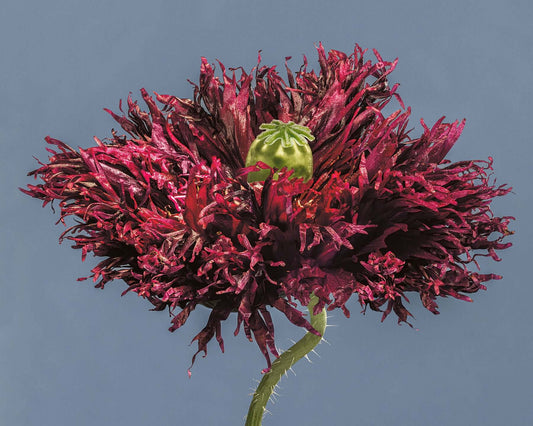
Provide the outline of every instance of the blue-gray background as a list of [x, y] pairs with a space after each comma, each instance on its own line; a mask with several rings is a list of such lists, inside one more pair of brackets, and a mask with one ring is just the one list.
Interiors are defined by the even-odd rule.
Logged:
[[[412, 106], [412, 125], [418, 130], [420, 116], [431, 124], [443, 114], [450, 120], [467, 117], [467, 128], [449, 156], [452, 160], [493, 158], [498, 183], [511, 183], [514, 193], [494, 203], [495, 215], [516, 215], [514, 246], [503, 253], [503, 262], [483, 262], [484, 271], [504, 274], [504, 280], [491, 282], [488, 291], [474, 295], [474, 304], [450, 299], [441, 300], [441, 315], [433, 316], [412, 296], [413, 328], [398, 325], [392, 316], [381, 324], [378, 313], [359, 314], [360, 307], [352, 302], [352, 318], [346, 320], [340, 311], [332, 313], [326, 337], [330, 344], [321, 344], [311, 363], [303, 361], [281, 383], [279, 397], [264, 420], [264, 425], [533, 425], [531, 282], [531, 135], [532, 5], [526, 1], [291, 1], [151, 1], [7, 0], [2, 3], [0, 19], [0, 224], [0, 423], [6, 425], [240, 425], [264, 361], [255, 344], [247, 342], [242, 334], [233, 338], [234, 317], [225, 325], [226, 353], [222, 355], [214, 342], [206, 359], [197, 359], [191, 380], [186, 373], [195, 347], [188, 344], [207, 319], [207, 309], [198, 309], [184, 328], [171, 335], [168, 314], [149, 312], [149, 304], [133, 294], [119, 297], [126, 285], [117, 281], [101, 291], [75, 279], [88, 274], [96, 259], [80, 262], [80, 253], [56, 242], [63, 225], [53, 225], [58, 216], [16, 189], [32, 181], [25, 174], [37, 166], [32, 156], [47, 159], [43, 137], [49, 134], [74, 146], [90, 147], [93, 136], [106, 137], [117, 124], [101, 108], [118, 109], [118, 100], [141, 88], [190, 98], [193, 90], [186, 80], [198, 79], [201, 56], [251, 70], [261, 48], [264, 64], [283, 66], [285, 56], [293, 56], [291, 67], [298, 70], [304, 53], [316, 68], [315, 43], [322, 41], [326, 48], [351, 52], [355, 42], [366, 48], [376, 48], [385, 59], [401, 59], [390, 80], [401, 83], [400, 92], [406, 104]], [[276, 315], [278, 345], [285, 350], [302, 332]]]

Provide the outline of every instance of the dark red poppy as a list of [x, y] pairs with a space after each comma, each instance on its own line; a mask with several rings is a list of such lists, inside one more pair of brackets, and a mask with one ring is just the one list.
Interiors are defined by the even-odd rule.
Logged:
[[[155, 311], [167, 308], [174, 314], [170, 331], [180, 328], [199, 304], [211, 310], [206, 327], [195, 336], [199, 351], [207, 352], [207, 344], [214, 336], [222, 349], [221, 324], [234, 311], [237, 319], [236, 335], [242, 326], [247, 337], [256, 342], [270, 365], [269, 353], [277, 356], [269, 307], [282, 311], [293, 324], [314, 331], [296, 304], [308, 304], [312, 292], [320, 299], [315, 310], [340, 308], [349, 316], [345, 303], [355, 294], [362, 306], [383, 311], [383, 319], [393, 310], [402, 322], [410, 315], [403, 303], [407, 292], [417, 292], [426, 308], [437, 314], [437, 296], [472, 300], [466, 295], [485, 288], [483, 282], [501, 277], [472, 271], [476, 256], [489, 256], [499, 261], [496, 251], [511, 246], [503, 242], [511, 217], [494, 217], [489, 206], [494, 197], [508, 194], [510, 187], [496, 185], [490, 180], [491, 160], [450, 163], [445, 157], [461, 133], [465, 122], [444, 123], [443, 119], [424, 129], [422, 136], [412, 139], [407, 128], [410, 112], [386, 79], [397, 63], [384, 61], [375, 50], [376, 62], [362, 59], [365, 52], [358, 45], [351, 56], [334, 50], [326, 54], [321, 44], [318, 48], [319, 72], [307, 71], [307, 59], [296, 74], [288, 68], [285, 82], [273, 67], [258, 65], [251, 73], [227, 71], [220, 62], [220, 79], [206, 59], [202, 59], [200, 79], [192, 100], [156, 94], [157, 103], [144, 89], [140, 91], [149, 111], [144, 112], [129, 96], [126, 116], [109, 112], [128, 135], [113, 132], [110, 140], [96, 140], [96, 146], [76, 151], [57, 139], [45, 138], [51, 146], [49, 162], [30, 174], [44, 182], [22, 191], [47, 203], [58, 199], [62, 219], [72, 215], [77, 221], [61, 235], [73, 241], [84, 257], [90, 252], [103, 259], [91, 272], [98, 289], [113, 279], [122, 279], [135, 292], [152, 303]], [[246, 155], [262, 124], [275, 120], [306, 126], [312, 134], [313, 177], [309, 180], [293, 179], [291, 169], [272, 169], [265, 181], [248, 183], [247, 173], [267, 167], [264, 163], [245, 168]], [[382, 110], [395, 97], [403, 108], [385, 117]]]

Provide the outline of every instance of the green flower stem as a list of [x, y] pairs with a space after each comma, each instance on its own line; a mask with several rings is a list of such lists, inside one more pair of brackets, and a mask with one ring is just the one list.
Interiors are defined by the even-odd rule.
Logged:
[[308, 308], [310, 316], [310, 322], [314, 329], [318, 331], [321, 336], [318, 336], [310, 332], [306, 333], [304, 337], [283, 353], [272, 364], [271, 370], [265, 374], [253, 396], [249, 409], [245, 425], [248, 426], [260, 426], [268, 401], [276, 385], [284, 374], [299, 360], [306, 355], [321, 341], [325, 331], [327, 320], [326, 310], [324, 308], [318, 315], [313, 315], [313, 309], [319, 299], [316, 296], [312, 295]]

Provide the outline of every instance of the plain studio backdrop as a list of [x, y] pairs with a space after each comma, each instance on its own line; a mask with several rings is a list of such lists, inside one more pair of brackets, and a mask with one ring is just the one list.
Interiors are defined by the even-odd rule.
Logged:
[[[170, 320], [166, 312], [149, 312], [150, 304], [134, 294], [119, 297], [126, 284], [114, 281], [103, 292], [76, 278], [88, 275], [96, 259], [80, 260], [80, 253], [56, 242], [63, 226], [54, 224], [59, 216], [16, 189], [33, 181], [25, 174], [38, 166], [34, 157], [47, 160], [44, 138], [48, 134], [75, 147], [91, 147], [93, 135], [105, 139], [117, 125], [102, 108], [118, 109], [118, 101], [131, 93], [139, 100], [139, 88], [191, 98], [193, 88], [186, 80], [198, 80], [201, 56], [248, 70], [255, 66], [259, 49], [265, 65], [277, 65], [282, 75], [285, 56], [292, 56], [291, 69], [298, 70], [305, 53], [311, 67], [317, 68], [315, 44], [322, 42], [326, 48], [352, 52], [355, 42], [368, 49], [376, 48], [386, 60], [400, 59], [389, 80], [401, 83], [399, 93], [412, 110], [413, 135], [420, 132], [420, 117], [431, 125], [444, 114], [450, 122], [467, 117], [466, 129], [449, 156], [453, 160], [493, 158], [497, 183], [509, 183], [515, 191], [492, 205], [496, 216], [515, 215], [513, 247], [502, 252], [503, 262], [482, 262], [482, 272], [503, 274], [504, 280], [489, 282], [487, 291], [474, 294], [474, 304], [446, 298], [439, 302], [441, 315], [435, 316], [423, 309], [416, 295], [410, 296], [413, 327], [397, 325], [393, 315], [381, 324], [379, 314], [369, 311], [365, 316], [355, 301], [350, 304], [352, 316], [347, 320], [339, 310], [331, 314], [326, 340], [308, 362], [302, 360], [280, 384], [279, 396], [264, 421], [264, 425], [485, 425], [533, 425], [531, 286], [531, 179], [532, 7], [527, 1], [291, 1], [163, 1], [3, 0], [0, 15], [0, 227], [0, 423], [4, 425], [242, 425], [252, 393], [265, 362], [256, 345], [247, 341], [243, 333], [233, 338], [234, 316], [222, 328], [227, 350], [223, 355], [212, 341], [207, 358], [198, 358], [189, 380], [186, 373], [196, 346], [188, 343], [203, 326], [209, 311], [199, 307], [184, 328], [169, 334]], [[284, 350], [303, 333], [279, 315], [274, 315], [278, 345]]]

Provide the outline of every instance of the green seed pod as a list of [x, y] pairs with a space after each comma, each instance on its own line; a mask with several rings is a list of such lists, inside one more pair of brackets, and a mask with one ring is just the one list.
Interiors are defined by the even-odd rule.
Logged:
[[[311, 149], [307, 141], [312, 141], [315, 139], [309, 128], [291, 122], [285, 123], [279, 120], [274, 120], [269, 123], [264, 123], [260, 125], [260, 129], [264, 131], [258, 135], [251, 145], [246, 158], [246, 166], [253, 166], [259, 161], [267, 164], [271, 167], [279, 169], [286, 167], [290, 170], [294, 170], [293, 178], [302, 178], [306, 181], [312, 178], [313, 170], [313, 159]], [[248, 173], [248, 182], [263, 181], [269, 176], [271, 170], [265, 169], [255, 172]], [[277, 179], [277, 172], [274, 178]]]

